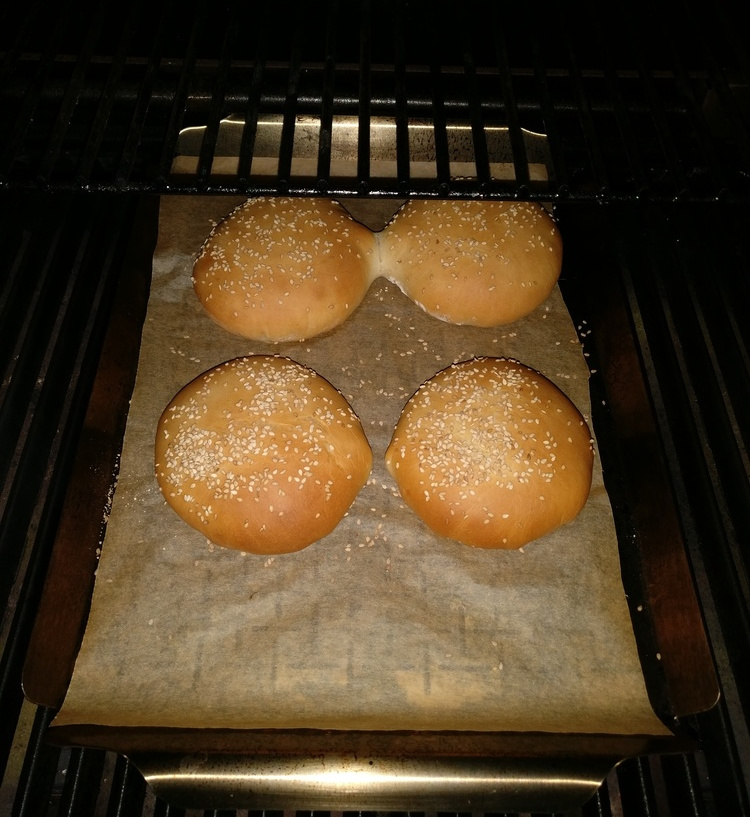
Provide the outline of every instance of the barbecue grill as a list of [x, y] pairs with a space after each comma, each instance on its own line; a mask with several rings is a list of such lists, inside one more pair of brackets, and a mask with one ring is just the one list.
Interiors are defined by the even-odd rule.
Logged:
[[[552, 774], [576, 776], [563, 761], [582, 750], [562, 737], [546, 759], [537, 742], [519, 767], [517, 747], [488, 743], [480, 757], [505, 757], [498, 796], [472, 801], [460, 787], [486, 771], [473, 750], [421, 794], [395, 773], [423, 775], [430, 742], [377, 745], [385, 761], [371, 801], [309, 790], [309, 801], [273, 791], [235, 809], [199, 793], [191, 806], [220, 813], [344, 812], [491, 813], [563, 808], [580, 815], [750, 815], [750, 584], [747, 576], [750, 515], [747, 226], [750, 222], [750, 60], [733, 4], [568, 4], [328, 2], [316, 5], [196, 4], [15, 4], [2, 10], [0, 164], [2, 274], [0, 278], [0, 594], [4, 601], [0, 687], [0, 812], [15, 815], [173, 814], [180, 810], [157, 778], [190, 766], [178, 741], [169, 759], [124, 740], [111, 749], [90, 732], [71, 742], [50, 740], [50, 724], [64, 696], [88, 607], [135, 372], [161, 197], [281, 195], [400, 201], [408, 197], [539, 201], [553, 208], [566, 244], [561, 289], [591, 365], [592, 412], [614, 512], [630, 609], [638, 644], [654, 710], [676, 732], [673, 743], [595, 746], [599, 776], [581, 804], [538, 797]], [[292, 751], [296, 766], [320, 753], [350, 750], [345, 737]], [[209, 758], [243, 758], [244, 746], [204, 746]], [[291, 746], [282, 740], [263, 757], [278, 762]]]

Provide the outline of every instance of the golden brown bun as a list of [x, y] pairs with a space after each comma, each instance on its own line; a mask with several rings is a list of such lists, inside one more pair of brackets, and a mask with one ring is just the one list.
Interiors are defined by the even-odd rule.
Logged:
[[300, 550], [334, 530], [370, 474], [372, 453], [359, 421], [344, 397], [325, 379], [312, 370], [284, 357], [258, 355], [231, 360], [211, 369], [184, 387], [169, 403], [159, 421], [155, 446], [156, 479], [168, 503], [187, 523], [221, 546], [270, 555]]
[[381, 274], [393, 282], [429, 314], [451, 323], [488, 327], [511, 323], [532, 312], [548, 297], [559, 277], [562, 260], [562, 241], [553, 219], [540, 205], [533, 203], [451, 200], [410, 200], [395, 216], [380, 236]]
[[565, 395], [544, 376], [518, 362], [500, 358], [478, 358], [445, 368], [420, 387], [404, 408], [386, 453], [386, 464], [407, 504], [436, 533], [469, 545], [485, 548], [518, 548], [575, 518], [586, 502], [591, 486], [593, 455], [589, 429], [580, 413]]
[[369, 229], [352, 219], [337, 202], [320, 198], [269, 198], [252, 198], [237, 208], [214, 228], [202, 247], [193, 269], [193, 284], [198, 298], [217, 323], [230, 332], [251, 339], [270, 342], [306, 339], [336, 327], [360, 304], [376, 272], [375, 236]]

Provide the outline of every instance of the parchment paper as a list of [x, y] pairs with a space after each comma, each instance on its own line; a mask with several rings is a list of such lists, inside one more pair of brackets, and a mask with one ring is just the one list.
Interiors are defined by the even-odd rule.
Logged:
[[[578, 520], [516, 552], [476, 550], [432, 535], [403, 503], [383, 464], [383, 455], [404, 402], [422, 382], [452, 362], [480, 355], [511, 356], [537, 369], [559, 385], [588, 417], [588, 371], [576, 330], [557, 290], [532, 316], [499, 330], [456, 327], [427, 316], [386, 279], [377, 279], [357, 313], [330, 334], [300, 343], [258, 344], [229, 335], [208, 318], [189, 283], [193, 259], [212, 224], [240, 202], [226, 197], [163, 198], [151, 293], [117, 484], [97, 576], [89, 621], [68, 694], [55, 723], [175, 727], [500, 730], [667, 734], [648, 703], [623, 590], [611, 510], [597, 459], [591, 496]], [[249, 555], [215, 546], [183, 523], [163, 500], [152, 474], [155, 425], [165, 405], [188, 380], [235, 355], [281, 353], [315, 369], [343, 392], [361, 418], [374, 453], [373, 475], [336, 531], [299, 553], [273, 557]], [[365, 205], [358, 215], [373, 228], [384, 224], [383, 204]]]

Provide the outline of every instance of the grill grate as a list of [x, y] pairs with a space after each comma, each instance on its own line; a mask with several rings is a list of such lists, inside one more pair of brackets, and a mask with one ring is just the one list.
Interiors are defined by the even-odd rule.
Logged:
[[[286, 9], [282, 25], [268, 9], [194, 5], [193, 17], [177, 4], [100, 4], [89, 14], [59, 3], [52, 11], [42, 4], [7, 8], [0, 38], [2, 104], [6, 115], [0, 136], [0, 185], [9, 188], [58, 188], [153, 192], [242, 192], [468, 196], [629, 200], [646, 199], [734, 200], [748, 197], [750, 115], [747, 54], [720, 8], [710, 18], [689, 3], [678, 18], [658, 6], [577, 4], [573, 7], [516, 8], [473, 2], [463, 3], [461, 15], [436, 15], [420, 3], [340, 4], [332, 0], [324, 6], [297, 3]], [[331, 175], [332, 112], [359, 117], [357, 172], [349, 179]], [[221, 179], [211, 172], [219, 121], [232, 114], [246, 122], [238, 173]], [[257, 121], [270, 113], [284, 117], [277, 173], [261, 178], [251, 172]], [[376, 115], [394, 119], [397, 174], [390, 179], [372, 176], [369, 121]], [[408, 122], [429, 116], [434, 126], [435, 153], [429, 179], [409, 176]], [[197, 125], [207, 128], [196, 177], [176, 181], [169, 175], [180, 128]], [[305, 177], [290, 173], [296, 122], [307, 115], [321, 121], [315, 172]], [[449, 175], [446, 125], [460, 121], [470, 129], [474, 167], [471, 185]], [[485, 127], [508, 127], [513, 179], [491, 178]], [[546, 134], [552, 158], [546, 183], [531, 182], [521, 129]]]
[[[42, 738], [53, 713], [22, 701], [21, 669], [116, 283], [137, 219], [139, 194], [243, 193], [518, 198], [554, 201], [566, 236], [566, 296], [576, 317], [586, 317], [578, 293], [604, 269], [621, 284], [638, 345], [722, 690], [719, 706], [689, 722], [701, 745], [695, 753], [631, 759], [612, 772], [580, 817], [750, 815], [750, 626], [748, 441], [750, 394], [745, 231], [750, 215], [750, 59], [731, 4], [683, 3], [678, 17], [665, 4], [585, 2], [547, 7], [462, 0], [459, 13], [436, 14], [431, 4], [393, 0], [285, 4], [278, 14], [271, 4], [190, 4], [137, 0], [124, 4], [30, 1], [0, 10], [0, 196], [6, 216], [0, 226], [0, 368], [0, 596], [5, 604], [0, 631], [0, 813], [12, 815], [172, 815], [177, 812], [155, 799], [132, 764], [107, 752], [49, 747]], [[236, 172], [227, 177], [214, 174], [222, 121], [231, 114], [243, 120]], [[335, 174], [336, 118], [358, 119], [355, 168], [349, 177]], [[409, 124], [427, 120], [433, 132], [432, 172], [425, 178], [412, 175]], [[373, 122], [392, 121], [397, 172], [385, 178], [374, 173]], [[171, 168], [181, 129], [204, 128], [195, 174], [173, 177]], [[280, 119], [278, 169], [260, 176], [253, 168], [267, 116]], [[293, 175], [301, 119], [319, 120], [312, 174]], [[473, 167], [469, 179], [452, 176], [452, 129], [458, 122], [468, 131]], [[511, 178], [492, 179], [488, 132], [507, 127]], [[549, 153], [546, 182], [533, 177], [525, 131], [545, 134]], [[288, 817], [288, 813], [266, 811], [247, 817]]]

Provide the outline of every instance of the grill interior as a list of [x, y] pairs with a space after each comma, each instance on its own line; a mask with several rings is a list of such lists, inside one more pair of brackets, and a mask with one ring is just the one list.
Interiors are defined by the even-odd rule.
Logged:
[[[472, 1], [438, 15], [425, 3], [290, 4], [281, 15], [266, 8], [217, 8], [204, 2], [187, 9], [178, 3], [150, 4], [135, 2], [126, 7], [61, 5], [51, 12], [43, 3], [9, 7], [4, 14], [2, 93], [6, 124], [0, 160], [0, 177], [5, 187], [164, 192], [248, 190], [303, 193], [521, 196], [529, 198], [687, 199], [745, 198], [748, 184], [747, 53], [729, 8], [686, 4], [678, 16], [660, 4], [615, 4], [605, 13], [594, 4], [516, 8]], [[360, 122], [357, 177], [343, 182], [330, 176], [334, 116], [356, 116]], [[212, 180], [211, 160], [221, 119], [234, 114], [246, 121], [236, 180]], [[282, 117], [278, 175], [268, 180], [250, 179], [258, 120], [269, 114]], [[370, 167], [370, 121], [380, 116], [393, 120], [399, 179], [373, 179]], [[408, 122], [425, 118], [434, 125], [434, 181], [408, 179]], [[312, 178], [292, 178], [289, 172], [297, 117], [320, 119], [316, 172]], [[194, 126], [206, 127], [197, 178], [176, 184], [169, 176], [180, 129]], [[470, 129], [477, 173], [470, 183], [449, 179], [447, 127], [460, 121]], [[508, 183], [490, 179], [485, 127], [508, 127], [515, 178]], [[548, 136], [552, 162], [548, 184], [530, 183], [521, 128]]]
[[[519, 198], [552, 202], [567, 242], [562, 290], [578, 324], [587, 319], [586, 294], [602, 274], [610, 277], [627, 308], [721, 688], [720, 704], [684, 724], [698, 739], [696, 752], [630, 759], [613, 770], [580, 815], [750, 815], [750, 581], [747, 573], [750, 524], [748, 293], [746, 229], [750, 221], [750, 69], [742, 30], [731, 4], [683, 4], [678, 15], [662, 3], [506, 8], [503, 4], [464, 2], [437, 12], [430, 4], [396, 2], [291, 4], [282, 9], [169, 3], [13, 5], [0, 12], [0, 192], [5, 216], [0, 224], [0, 367], [0, 594], [4, 603], [0, 692], [0, 812], [15, 815], [141, 815], [177, 813], [153, 795], [129, 760], [94, 749], [56, 749], [43, 741], [52, 711], [23, 702], [22, 667], [116, 289], [123, 268], [150, 259], [154, 227], [143, 216], [158, 196], [201, 193]], [[345, 176], [334, 173], [339, 117], [357, 121], [355, 165]], [[220, 173], [215, 160], [225, 118], [239, 117], [236, 173]], [[379, 174], [373, 129], [376, 122], [387, 122], [396, 160], [391, 175]], [[199, 129], [193, 174], [171, 174], [182, 131]], [[458, 126], [469, 143], [473, 168], [459, 179], [451, 175], [451, 132]], [[413, 174], [409, 124], [426, 122], [432, 131], [421, 174]], [[278, 165], [258, 174], [263, 121], [277, 122]], [[545, 136], [545, 179], [531, 173], [528, 132]], [[492, 178], [493, 128], [507, 132], [504, 177]], [[304, 122], [313, 125], [306, 174], [293, 173]], [[603, 383], [592, 375], [592, 395], [606, 426], [608, 397]], [[613, 463], [626, 455], [613, 440], [608, 456]], [[595, 370], [597, 348], [584, 337], [584, 343]]]

